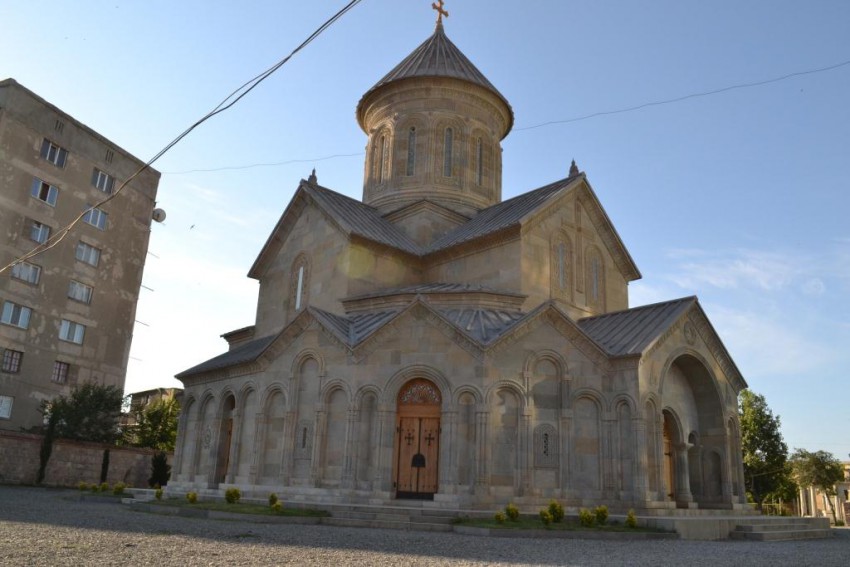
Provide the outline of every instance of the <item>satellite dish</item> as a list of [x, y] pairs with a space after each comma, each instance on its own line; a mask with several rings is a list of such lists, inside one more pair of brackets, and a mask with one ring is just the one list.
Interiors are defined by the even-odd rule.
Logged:
[[152, 213], [152, 219], [158, 223], [162, 223], [166, 218], [166, 212], [160, 208], [155, 208]]

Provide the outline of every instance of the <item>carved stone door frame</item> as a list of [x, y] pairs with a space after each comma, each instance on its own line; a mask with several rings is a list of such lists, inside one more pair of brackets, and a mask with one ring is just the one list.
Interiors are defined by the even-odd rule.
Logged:
[[436, 385], [426, 379], [418, 378], [408, 382], [401, 388], [397, 400], [397, 412], [393, 467], [393, 486], [396, 492], [396, 498], [419, 499], [432, 499], [438, 488], [439, 479], [440, 421], [442, 402], [440, 392]]

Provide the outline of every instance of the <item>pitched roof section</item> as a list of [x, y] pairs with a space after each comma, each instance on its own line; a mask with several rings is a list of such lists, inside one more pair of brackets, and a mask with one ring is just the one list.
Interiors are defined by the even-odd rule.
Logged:
[[513, 112], [507, 100], [459, 49], [448, 38], [445, 34], [442, 24], [438, 23], [433, 34], [362, 96], [361, 103], [370, 94], [381, 87], [392, 82], [415, 77], [445, 77], [459, 79], [483, 87], [498, 96], [505, 104], [510, 114], [511, 124], [513, 120]]
[[195, 366], [184, 371], [176, 375], [178, 379], [192, 375], [225, 368], [240, 364], [254, 361], [267, 349], [278, 335], [276, 334], [253, 340]]
[[612, 356], [625, 356], [641, 354], [651, 343], [661, 335], [685, 312], [698, 302], [695, 296], [649, 305], [582, 319], [577, 322], [580, 329], [601, 346]]
[[432, 253], [488, 235], [513, 226], [518, 226], [523, 218], [578, 179], [583, 174], [577, 174], [494, 205], [482, 210], [468, 222], [451, 231], [433, 243], [427, 251]]
[[472, 283], [442, 283], [438, 282], [394, 288], [383, 289], [373, 292], [345, 298], [346, 301], [382, 297], [391, 295], [412, 294], [434, 294], [441, 293], [445, 294], [480, 293], [486, 293], [502, 295], [509, 295], [523, 298], [527, 296], [515, 292], [503, 291], [478, 284]]

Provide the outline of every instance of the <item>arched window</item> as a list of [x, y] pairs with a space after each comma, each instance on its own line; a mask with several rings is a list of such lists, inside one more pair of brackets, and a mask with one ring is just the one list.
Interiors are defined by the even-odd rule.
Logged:
[[587, 303], [592, 306], [600, 307], [604, 306], [605, 286], [605, 279], [604, 266], [601, 255], [597, 249], [593, 248], [588, 251], [586, 256], [587, 268], [586, 272], [587, 286]]
[[290, 304], [292, 312], [296, 313], [302, 310], [307, 303], [308, 297], [309, 271], [309, 262], [308, 257], [304, 254], [300, 254], [293, 263], [291, 272], [290, 297]]
[[388, 141], [386, 135], [382, 135], [380, 139], [379, 170], [378, 182], [383, 183], [387, 177], [388, 157]]
[[555, 236], [552, 242], [551, 258], [550, 263], [552, 296], [568, 299], [571, 297], [572, 289], [572, 246], [570, 240], [565, 234], [560, 233]]
[[453, 128], [446, 128], [444, 135], [444, 156], [443, 173], [444, 177], [452, 177], [453, 161]]
[[482, 138], [478, 136], [476, 143], [476, 162], [477, 167], [476, 178], [476, 184], [480, 186], [483, 184], [483, 147]]
[[406, 175], [410, 176], [414, 175], [415, 169], [416, 136], [416, 127], [410, 127], [408, 134], [407, 162], [406, 165]]

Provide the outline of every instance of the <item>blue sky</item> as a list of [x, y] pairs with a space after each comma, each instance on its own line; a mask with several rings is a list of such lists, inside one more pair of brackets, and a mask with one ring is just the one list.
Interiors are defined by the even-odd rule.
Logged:
[[[843, 1], [537, 1], [447, 0], [446, 33], [513, 104], [516, 129], [503, 141], [505, 199], [565, 176], [572, 158], [585, 172], [644, 276], [629, 288], [632, 306], [696, 294], [749, 384], [781, 416], [785, 438], [790, 448], [825, 449], [846, 460], [850, 451], [850, 309], [847, 299], [850, 288], [850, 65], [760, 86], [560, 124], [530, 127], [827, 67], [850, 60], [850, 3]], [[434, 19], [429, 0], [365, 0], [230, 111], [201, 126], [155, 165], [163, 174], [157, 199], [169, 218], [153, 230], [143, 289], [127, 381], [127, 391], [177, 384], [172, 375], [226, 349], [220, 334], [253, 323], [257, 285], [245, 275], [298, 183], [315, 165], [320, 183], [357, 198], [361, 197], [364, 136], [355, 122], [354, 109], [361, 95], [432, 32]], [[0, 0], [0, 78], [12, 77], [142, 159], [147, 159], [236, 87], [282, 58], [345, 2], [341, 1], [287, 2], [146, 1], [23, 2]]]

